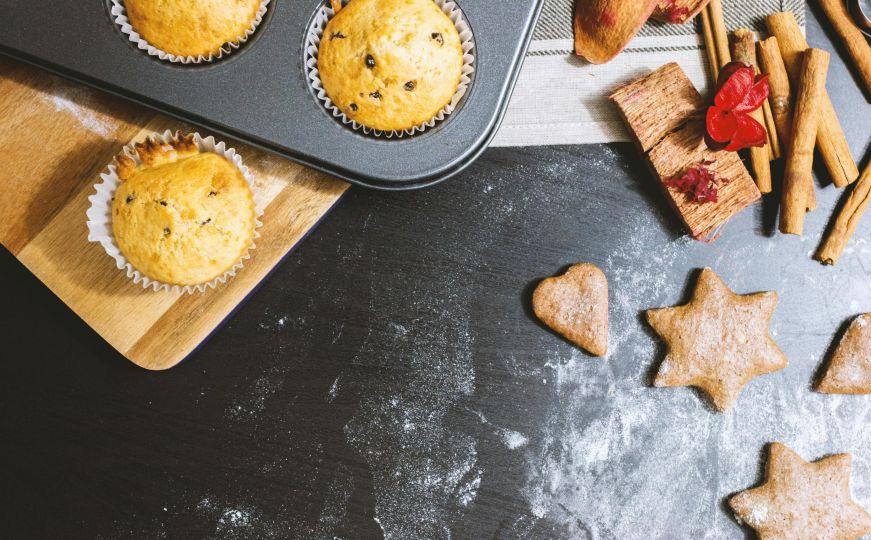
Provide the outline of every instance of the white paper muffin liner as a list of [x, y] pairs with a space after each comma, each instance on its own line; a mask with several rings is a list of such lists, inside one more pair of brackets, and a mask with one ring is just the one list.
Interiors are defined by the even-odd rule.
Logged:
[[[349, 125], [355, 130], [362, 130], [365, 134], [388, 138], [414, 135], [434, 126], [452, 114], [469, 87], [474, 69], [474, 36], [460, 8], [451, 0], [433, 0], [451, 20], [458, 31], [463, 52], [463, 63], [459, 85], [452, 99], [438, 114], [428, 121], [408, 129], [385, 131], [368, 127], [351, 119], [338, 108], [331, 100], [324, 89], [319, 74], [317, 61], [320, 42], [328, 22], [335, 14], [327, 2], [318, 10], [307, 34], [304, 60], [308, 81], [315, 95], [333, 115], [344, 124]], [[351, 0], [342, 0], [343, 6]]]
[[[264, 202], [261, 194], [255, 185], [254, 176], [243, 163], [240, 155], [232, 148], [228, 148], [224, 142], [216, 142], [213, 136], [202, 138], [199, 133], [194, 133], [194, 141], [201, 152], [212, 152], [224, 157], [239, 169], [252, 191], [255, 205], [255, 227], [252, 244], [243, 256], [228, 270], [222, 275], [206, 283], [184, 286], [163, 283], [148, 277], [137, 270], [122, 254], [115, 241], [112, 224], [112, 199], [120, 182], [114, 161], [100, 176], [102, 181], [94, 186], [97, 193], [88, 197], [90, 204], [87, 213], [88, 241], [101, 244], [108, 255], [114, 259], [117, 268], [126, 270], [127, 277], [132, 279], [134, 283], [156, 291], [162, 290], [177, 293], [184, 292], [190, 294], [196, 292], [204, 293], [208, 287], [214, 289], [217, 285], [222, 284], [235, 275], [256, 247], [256, 239], [260, 237], [258, 230], [262, 225], [261, 218], [263, 214]], [[152, 140], [162, 143], [167, 143], [180, 137], [180, 133], [167, 130], [163, 134], [155, 133], [151, 135]], [[135, 160], [138, 165], [139, 161], [132, 142], [123, 148], [123, 154]]]
[[257, 13], [250, 27], [246, 29], [243, 36], [232, 42], [224, 43], [217, 54], [211, 53], [207, 56], [183, 56], [175, 55], [157, 48], [142, 37], [135, 30], [128, 19], [123, 0], [111, 0], [110, 14], [124, 35], [140, 49], [162, 60], [174, 63], [193, 64], [216, 61], [228, 55], [248, 40], [262, 20], [267, 11], [268, 5], [271, 0], [262, 0]]

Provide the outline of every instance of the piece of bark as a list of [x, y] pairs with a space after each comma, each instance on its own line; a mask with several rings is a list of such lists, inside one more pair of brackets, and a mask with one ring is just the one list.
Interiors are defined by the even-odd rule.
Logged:
[[[752, 171], [760, 192], [766, 194], [772, 191], [771, 169], [769, 155], [770, 151], [769, 144], [761, 147], [751, 147], [749, 151]], [[751, 67], [757, 68], [755, 41], [755, 36], [750, 30], [742, 28], [734, 31], [731, 52], [733, 61], [739, 62]], [[763, 109], [759, 108], [751, 113], [751, 117], [761, 125], [766, 126]], [[768, 133], [769, 139], [772, 134]]]
[[864, 85], [867, 94], [871, 96], [871, 48], [865, 36], [857, 27], [847, 9], [846, 0], [818, 0], [818, 3], [836, 31], [853, 61], [854, 67]]
[[[704, 141], [704, 123], [700, 120], [692, 120], [679, 129], [667, 135], [648, 155], [649, 163], [663, 184], [669, 201], [678, 213], [693, 237], [697, 239], [710, 239], [730, 218], [761, 197], [759, 190], [737, 153], [724, 151], [711, 151]], [[699, 203], [689, 200], [688, 196], [665, 184], [666, 180], [681, 176], [688, 168], [704, 162], [717, 178], [726, 182], [718, 188], [718, 201], [714, 203]]]
[[820, 113], [829, 61], [829, 53], [818, 49], [808, 49], [802, 54], [801, 69], [794, 108], [793, 128], [785, 170], [780, 219], [780, 230], [784, 233], [802, 235], [810, 190], [814, 189], [812, 170], [815, 140], [819, 121], [823, 120]]
[[871, 199], [871, 163], [869, 163], [847, 197], [846, 201], [837, 214], [834, 221], [816, 255], [816, 259], [825, 264], [833, 265], [837, 263], [851, 237], [854, 233]]
[[635, 136], [644, 152], [648, 151], [667, 134], [686, 122], [689, 116], [700, 111], [705, 103], [701, 95], [686, 76], [678, 64], [669, 63], [649, 74], [617, 89], [609, 99], [618, 104], [626, 122]]
[[[816, 145], [834, 184], [838, 187], [843, 187], [853, 182], [858, 177], [859, 172], [842, 129], [833, 105], [827, 93], [825, 93], [821, 103], [820, 114]], [[781, 12], [767, 16], [765, 20], [769, 31], [776, 37], [791, 83], [796, 86], [800, 73], [800, 55], [809, 46], [792, 12]]]
[[[705, 104], [701, 96], [677, 64], [671, 63], [618, 89], [610, 98], [617, 106], [630, 132], [645, 155], [669, 202], [677, 212], [692, 236], [698, 239], [708, 239], [733, 216], [748, 205], [760, 198], [760, 192], [736, 153], [710, 150], [704, 141], [704, 125], [702, 111]], [[717, 202], [700, 203], [689, 200], [686, 195], [667, 185], [667, 180], [680, 176], [689, 168], [703, 163], [719, 179], [727, 181], [719, 188]]]

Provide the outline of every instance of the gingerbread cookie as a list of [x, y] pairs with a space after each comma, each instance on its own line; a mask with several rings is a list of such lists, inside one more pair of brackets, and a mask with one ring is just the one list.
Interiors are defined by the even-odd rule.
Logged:
[[694, 386], [704, 391], [718, 410], [725, 411], [732, 407], [745, 384], [755, 376], [781, 370], [787, 366], [787, 359], [767, 332], [769, 322], [778, 300], [776, 292], [766, 292], [741, 296], [732, 292], [710, 268], [705, 268], [700, 275], [690, 304], [677, 307], [647, 310], [647, 320], [668, 345], [668, 352], [661, 365], [654, 384], [659, 387]]
[[739, 520], [753, 528], [762, 539], [819, 540], [839, 540], [856, 539], [871, 532], [871, 515], [854, 502], [850, 494], [849, 484], [852, 458], [849, 454], [837, 454], [812, 463], [806, 462], [797, 454], [782, 444], [774, 443], [770, 446], [765, 483], [758, 487], [741, 492], [730, 498], [729, 504]]
[[818, 391], [825, 393], [854, 394], [871, 394], [871, 314], [862, 314], [854, 319], [834, 353], [825, 374], [817, 387]]
[[532, 304], [535, 315], [549, 327], [573, 343], [597, 356], [602, 356], [607, 353], [608, 337], [608, 286], [606, 276], [599, 268], [591, 264], [577, 264], [572, 266], [561, 276], [544, 279], [533, 292]]

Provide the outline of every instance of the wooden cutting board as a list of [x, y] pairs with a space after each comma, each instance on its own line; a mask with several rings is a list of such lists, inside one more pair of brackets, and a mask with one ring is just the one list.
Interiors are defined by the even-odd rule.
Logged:
[[158, 370], [174, 366], [196, 348], [336, 204], [349, 185], [284, 159], [230, 141], [255, 176], [267, 202], [256, 250], [236, 276], [225, 284], [203, 294], [176, 294], [146, 290], [130, 281], [98, 244], [87, 242], [87, 200], [105, 167], [126, 143], [166, 129], [194, 131], [190, 126], [140, 107], [56, 77], [14, 61], [0, 58], [0, 242], [79, 316], [130, 361], [144, 368]]

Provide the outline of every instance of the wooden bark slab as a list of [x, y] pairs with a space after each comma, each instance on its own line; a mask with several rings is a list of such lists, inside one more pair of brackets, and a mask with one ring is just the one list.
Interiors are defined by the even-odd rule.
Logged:
[[0, 242], [89, 325], [130, 361], [147, 369], [166, 369], [178, 363], [208, 337], [337, 202], [349, 185], [302, 166], [228, 140], [240, 152], [246, 165], [253, 171], [267, 202], [256, 250], [240, 272], [226, 284], [204, 294], [186, 295], [146, 290], [132, 283], [98, 244], [88, 243], [85, 212], [99, 174], [126, 143], [163, 129], [195, 130], [174, 120], [49, 75], [28, 66], [2, 59], [0, 63], [0, 202]]
[[[671, 204], [677, 212], [692, 236], [698, 239], [710, 239], [730, 218], [762, 196], [737, 153], [722, 151], [711, 151], [704, 142], [703, 99], [678, 65], [671, 63], [616, 90], [610, 98], [618, 107], [623, 118], [645, 156]], [[666, 180], [680, 176], [689, 168], [704, 162], [717, 178], [726, 180], [719, 190], [718, 202], [698, 203], [688, 200], [687, 196], [666, 185]]]

